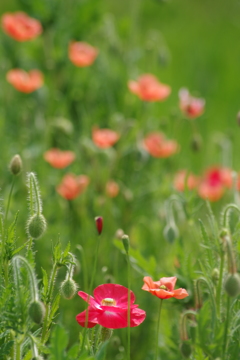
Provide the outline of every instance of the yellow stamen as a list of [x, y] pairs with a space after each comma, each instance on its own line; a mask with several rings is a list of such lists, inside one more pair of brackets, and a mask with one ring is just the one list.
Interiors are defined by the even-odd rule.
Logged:
[[110, 298], [106, 298], [101, 301], [101, 305], [108, 306], [114, 306], [116, 305], [116, 301], [114, 299]]
[[159, 288], [164, 290], [169, 291], [169, 290], [165, 285], [161, 285]]

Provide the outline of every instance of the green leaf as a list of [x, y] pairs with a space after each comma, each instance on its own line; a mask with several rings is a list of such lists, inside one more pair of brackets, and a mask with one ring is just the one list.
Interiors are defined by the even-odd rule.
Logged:
[[47, 297], [48, 291], [48, 276], [46, 271], [44, 270], [46, 269], [41, 268], [43, 276], [42, 280], [43, 282], [43, 289], [42, 291], [43, 301], [45, 301]]
[[53, 329], [49, 347], [50, 353], [50, 355], [49, 360], [63, 360], [67, 359], [65, 351], [66, 346], [67, 348], [68, 340], [68, 335], [65, 329], [59, 325], [58, 325]]
[[97, 354], [96, 355], [96, 360], [104, 360], [106, 355], [106, 350], [108, 349], [106, 349], [109, 342], [110, 341], [105, 341], [101, 346]]
[[51, 311], [50, 310], [49, 320], [50, 324], [48, 325], [50, 325], [56, 313], [59, 308], [59, 304], [61, 296], [59, 295], [61, 294], [57, 294], [52, 304]]
[[14, 341], [12, 340], [4, 344], [0, 347], [0, 360], [4, 360], [4, 357], [8, 355], [9, 355], [10, 352], [13, 345], [14, 345]]

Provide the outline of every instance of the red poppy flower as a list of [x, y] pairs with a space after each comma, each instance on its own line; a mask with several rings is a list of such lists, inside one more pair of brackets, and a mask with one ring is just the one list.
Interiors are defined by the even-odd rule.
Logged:
[[91, 65], [95, 60], [98, 54], [98, 49], [84, 42], [71, 42], [69, 46], [69, 58], [71, 62], [75, 65], [79, 67], [86, 67]]
[[164, 277], [159, 280], [154, 282], [151, 277], [147, 276], [143, 278], [144, 284], [142, 288], [142, 289], [149, 292], [153, 295], [156, 296], [161, 299], [166, 299], [174, 297], [174, 298], [179, 299], [183, 299], [189, 295], [185, 289], [181, 288], [174, 290], [174, 289], [177, 279], [176, 277]]
[[78, 196], [85, 190], [88, 185], [90, 180], [89, 180], [88, 176], [84, 175], [77, 176], [73, 174], [68, 174], [63, 177], [61, 184], [57, 187], [57, 192], [64, 198], [68, 200], [72, 200], [74, 199]]
[[118, 141], [120, 136], [119, 135], [118, 133], [112, 130], [108, 129], [103, 129], [93, 128], [92, 133], [92, 139], [95, 145], [100, 148], [108, 148], [112, 146]]
[[199, 185], [198, 189], [198, 193], [201, 198], [206, 199], [213, 202], [218, 201], [223, 195], [226, 187], [227, 188], [231, 188], [232, 184], [232, 177], [231, 170], [227, 168], [214, 167], [207, 170], [202, 180]]
[[62, 150], [55, 148], [53, 148], [44, 153], [44, 158], [49, 164], [55, 168], [61, 169], [66, 167], [72, 163], [75, 159], [75, 153], [71, 151], [60, 151]]
[[[112, 329], [124, 328], [128, 326], [128, 289], [122, 285], [114, 284], [104, 284], [97, 287], [94, 291], [94, 297], [90, 296], [84, 292], [80, 291], [77, 294], [89, 304], [88, 310], [88, 322], [87, 327], [90, 328], [98, 324], [104, 327]], [[130, 327], [134, 327], [140, 325], [144, 320], [146, 316], [146, 312], [138, 308], [138, 305], [134, 305], [135, 297], [132, 291], [130, 293]], [[86, 315], [86, 310], [76, 316], [77, 322], [83, 327], [85, 327]]]
[[42, 33], [42, 28], [41, 23], [37, 20], [28, 16], [26, 13], [22, 12], [17, 12], [15, 13], [7, 13], [2, 16], [2, 26], [5, 33], [6, 33], [13, 38], [18, 41], [25, 41], [33, 39]]
[[173, 140], [166, 140], [164, 134], [163, 134], [159, 132], [153, 132], [148, 135], [144, 140], [144, 147], [153, 157], [160, 158], [165, 158], [169, 157], [174, 154], [178, 151], [179, 147], [177, 142]]
[[106, 194], [111, 198], [113, 198], [117, 196], [119, 192], [119, 186], [115, 181], [111, 180], [107, 182], [106, 187]]
[[174, 182], [174, 186], [177, 190], [181, 192], [184, 191], [185, 187], [185, 186], [190, 190], [191, 190], [197, 187], [198, 183], [199, 182], [198, 177], [191, 173], [189, 173], [185, 170], [181, 170], [175, 175]]
[[128, 83], [128, 87], [131, 92], [135, 94], [142, 100], [151, 102], [158, 101], [162, 101], [166, 99], [170, 94], [171, 92], [171, 88], [167, 85], [160, 83], [156, 77], [150, 74], [145, 74], [141, 76], [140, 76], [137, 81], [130, 80]]
[[21, 69], [12, 69], [7, 73], [6, 77], [8, 82], [16, 89], [21, 92], [26, 93], [30, 93], [36, 90], [42, 86], [43, 84], [43, 74], [38, 70], [32, 70], [28, 72], [25, 71]]
[[179, 105], [181, 110], [185, 116], [191, 119], [193, 119], [200, 116], [204, 111], [205, 104], [205, 100], [201, 98], [197, 98], [193, 97], [190, 95], [188, 90], [184, 88], [181, 88], [179, 92], [179, 97], [180, 101]]

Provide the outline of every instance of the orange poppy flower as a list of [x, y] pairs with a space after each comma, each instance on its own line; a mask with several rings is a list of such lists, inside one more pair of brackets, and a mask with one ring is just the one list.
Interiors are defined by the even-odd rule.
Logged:
[[226, 168], [214, 167], [207, 170], [202, 180], [199, 185], [198, 189], [198, 193], [201, 198], [206, 199], [213, 202], [218, 201], [223, 195], [226, 187], [227, 188], [231, 188], [232, 184], [232, 178], [231, 169]]
[[14, 13], [7, 13], [2, 16], [2, 25], [4, 32], [16, 40], [21, 42], [33, 39], [42, 33], [42, 28], [41, 23], [37, 20], [28, 16], [26, 13], [22, 12], [16, 12]]
[[38, 70], [32, 70], [28, 72], [25, 71], [21, 69], [13, 69], [9, 71], [8, 72], [6, 76], [8, 82], [16, 89], [21, 92], [26, 93], [30, 93], [36, 90], [42, 86], [43, 84], [43, 74]]
[[117, 196], [119, 192], [119, 186], [115, 181], [111, 180], [107, 182], [106, 187], [106, 192], [109, 197], [113, 198]]
[[95, 60], [98, 54], [98, 49], [84, 42], [71, 42], [69, 46], [69, 58], [71, 62], [75, 65], [79, 67], [86, 67], [92, 65], [92, 64]]
[[142, 100], [151, 102], [158, 101], [162, 101], [166, 99], [170, 94], [171, 90], [170, 86], [160, 83], [157, 78], [153, 75], [149, 74], [145, 74], [141, 76], [140, 76], [137, 81], [130, 80], [128, 83], [128, 87], [131, 92], [135, 94]]
[[185, 289], [181, 288], [174, 290], [174, 289], [177, 279], [176, 277], [164, 277], [159, 280], [154, 282], [151, 277], [147, 276], [143, 278], [144, 284], [142, 288], [144, 290], [149, 292], [153, 295], [161, 299], [166, 299], [174, 297], [174, 298], [179, 299], [183, 299], [189, 295], [187, 291]]
[[192, 190], [197, 187], [198, 183], [199, 182], [198, 177], [191, 173], [189, 173], [185, 170], [181, 170], [175, 175], [174, 182], [174, 186], [178, 191], [183, 192], [185, 188], [185, 186], [190, 190]]
[[56, 148], [52, 148], [44, 153], [44, 158], [52, 167], [60, 169], [64, 168], [71, 164], [75, 159], [75, 153], [71, 151], [61, 151], [61, 150]]
[[64, 198], [68, 200], [72, 200], [74, 199], [82, 193], [87, 187], [90, 181], [88, 176], [84, 175], [77, 176], [73, 174], [68, 174], [63, 177], [61, 184], [57, 187], [57, 192]]
[[92, 139], [95, 145], [100, 148], [108, 148], [112, 146], [118, 141], [120, 136], [119, 135], [118, 133], [112, 130], [108, 129], [103, 129], [93, 128], [92, 133]]
[[174, 154], [178, 151], [179, 147], [178, 143], [174, 140], [166, 140], [164, 134], [163, 134], [159, 132], [153, 132], [148, 135], [144, 140], [143, 144], [146, 151], [150, 153], [153, 157], [160, 158], [165, 158], [169, 157]]
[[205, 104], [205, 100], [201, 98], [197, 98], [193, 97], [190, 95], [188, 90], [184, 88], [181, 88], [179, 92], [179, 98], [180, 102], [179, 105], [181, 110], [185, 116], [191, 119], [193, 119], [200, 116], [204, 111]]

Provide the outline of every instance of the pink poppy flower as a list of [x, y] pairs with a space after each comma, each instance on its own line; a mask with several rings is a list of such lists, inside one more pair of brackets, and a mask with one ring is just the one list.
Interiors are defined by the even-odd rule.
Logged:
[[118, 133], [112, 130], [108, 129], [99, 129], [95, 127], [92, 131], [92, 139], [95, 145], [100, 148], [108, 148], [112, 146], [118, 141], [120, 136], [119, 135]]
[[16, 12], [14, 13], [7, 13], [2, 16], [2, 25], [4, 32], [16, 40], [21, 42], [33, 39], [42, 33], [42, 28], [41, 23], [37, 20], [28, 16], [26, 13], [22, 12]]
[[[93, 291], [94, 297], [91, 296], [82, 291], [77, 294], [89, 304], [88, 310], [88, 320], [87, 327], [90, 328], [98, 324], [106, 328], [115, 329], [128, 327], [128, 289], [122, 285], [114, 284], [102, 284]], [[138, 305], [134, 304], [135, 297], [132, 291], [130, 293], [130, 327], [134, 327], [140, 325], [144, 320], [146, 316], [145, 311], [138, 308]], [[83, 327], [85, 327], [86, 317], [86, 310], [76, 316], [77, 322]]]
[[181, 170], [175, 175], [174, 182], [174, 186], [178, 191], [183, 192], [185, 188], [185, 186], [190, 190], [192, 190], [197, 187], [199, 181], [198, 177], [191, 173], [189, 173], [185, 170]]
[[177, 279], [176, 277], [164, 277], [159, 280], [154, 282], [151, 277], [147, 276], [143, 278], [144, 284], [142, 288], [144, 290], [149, 292], [153, 295], [161, 299], [166, 299], [174, 297], [174, 298], [179, 299], [183, 299], [189, 295], [187, 291], [185, 289], [181, 288], [174, 290], [174, 289]]
[[205, 100], [201, 98], [197, 98], [193, 97], [190, 95], [188, 90], [184, 88], [181, 88], [179, 92], [179, 97], [180, 101], [179, 105], [181, 110], [185, 116], [191, 119], [193, 119], [200, 116], [204, 111], [205, 104]]
[[208, 169], [198, 187], [198, 193], [201, 198], [206, 199], [207, 199], [212, 202], [217, 201], [222, 197], [225, 191], [225, 188], [231, 188], [232, 184], [232, 178], [231, 169], [225, 168], [215, 167], [211, 167], [213, 168]]
[[8, 82], [16, 89], [21, 92], [26, 93], [30, 93], [42, 87], [43, 83], [43, 74], [38, 70], [32, 70], [28, 72], [25, 71], [21, 69], [13, 69], [9, 71], [8, 72], [6, 76]]
[[61, 184], [57, 187], [57, 192], [64, 198], [68, 200], [72, 200], [74, 199], [82, 193], [87, 187], [90, 181], [88, 176], [84, 175], [77, 176], [73, 174], [68, 174], [63, 177]]
[[174, 140], [167, 140], [165, 139], [165, 135], [159, 132], [152, 132], [145, 138], [143, 144], [146, 151], [150, 153], [153, 157], [160, 158], [165, 158], [169, 157], [174, 154], [178, 151], [179, 147], [178, 143]]
[[61, 150], [56, 148], [52, 148], [44, 153], [44, 158], [52, 167], [60, 169], [64, 168], [71, 164], [75, 159], [75, 153], [71, 151], [61, 151]]
[[75, 65], [79, 67], [86, 67], [92, 65], [92, 64], [95, 60], [98, 54], [98, 49], [84, 42], [71, 42], [69, 46], [69, 58], [71, 62]]
[[107, 182], [106, 187], [106, 194], [111, 198], [112, 198], [116, 197], [119, 193], [119, 186], [115, 181], [111, 180]]
[[160, 83], [157, 78], [153, 75], [149, 74], [145, 74], [141, 76], [140, 76], [137, 81], [130, 80], [128, 83], [128, 87], [131, 92], [135, 94], [142, 100], [151, 102], [158, 101], [162, 101], [166, 99], [170, 94], [171, 90], [170, 86]]

